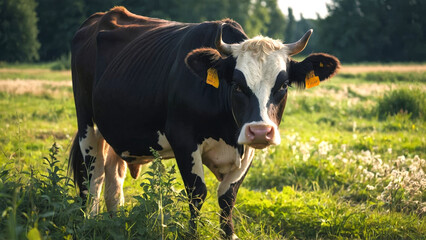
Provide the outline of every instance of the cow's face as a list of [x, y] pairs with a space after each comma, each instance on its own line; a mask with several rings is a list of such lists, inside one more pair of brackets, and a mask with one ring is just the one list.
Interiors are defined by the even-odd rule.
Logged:
[[[264, 148], [271, 145], [276, 145], [280, 143], [281, 139], [278, 127], [286, 104], [288, 86], [295, 85], [304, 88], [306, 75], [313, 72], [321, 82], [334, 74], [339, 66], [339, 62], [335, 57], [325, 54], [313, 54], [300, 63], [293, 61], [289, 57], [303, 50], [313, 30], [308, 31], [298, 42], [291, 44], [283, 44], [281, 41], [259, 36], [237, 44], [227, 44], [222, 41], [220, 28], [216, 41], [216, 45], [220, 53], [212, 49], [205, 49], [195, 50], [189, 54], [186, 60], [188, 66], [201, 77], [206, 76], [203, 72], [212, 67], [218, 69], [219, 78], [232, 86], [231, 101], [231, 108], [235, 121], [240, 128], [238, 143], [256, 148]], [[221, 56], [232, 56], [233, 62], [230, 70], [229, 61], [223, 60]]]
[[288, 57], [286, 51], [281, 42], [267, 38], [261, 37], [255, 37], [233, 47], [232, 55], [236, 60], [236, 64], [232, 80], [233, 88], [231, 104], [233, 113], [236, 121], [241, 128], [238, 138], [238, 143], [248, 145], [255, 148], [263, 148], [270, 145], [275, 145], [279, 144], [281, 140], [278, 128], [286, 102], [288, 84], [290, 84], [287, 71]]

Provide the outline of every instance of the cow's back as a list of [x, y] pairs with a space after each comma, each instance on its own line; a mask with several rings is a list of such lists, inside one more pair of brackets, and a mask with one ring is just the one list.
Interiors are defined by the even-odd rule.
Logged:
[[108, 65], [111, 60], [129, 43], [142, 33], [169, 21], [141, 16], [132, 13], [123, 7], [115, 7], [106, 13], [96, 13], [89, 17], [81, 26], [75, 35], [72, 41], [72, 58], [73, 82], [74, 88], [78, 87], [83, 94], [87, 97], [87, 101], [91, 99], [92, 88], [96, 70], [96, 54], [98, 50], [97, 40], [100, 33], [109, 35], [103, 38], [104, 41], [110, 41], [110, 48], [102, 50], [103, 54], [104, 64]]

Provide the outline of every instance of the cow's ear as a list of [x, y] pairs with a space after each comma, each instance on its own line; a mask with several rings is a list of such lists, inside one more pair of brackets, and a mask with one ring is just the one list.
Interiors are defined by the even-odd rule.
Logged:
[[204, 79], [206, 78], [208, 69], [216, 66], [219, 61], [221, 60], [221, 56], [217, 50], [210, 48], [199, 48], [201, 49], [196, 49], [190, 52], [187, 56], [185, 60], [186, 65], [197, 75]]
[[331, 55], [323, 53], [316, 53], [310, 55], [305, 59], [301, 62], [291, 60], [290, 65], [290, 71], [289, 76], [291, 83], [303, 89], [307, 87], [308, 88], [319, 84], [318, 80], [323, 81], [330, 78], [335, 75], [340, 67], [340, 61], [335, 57]]

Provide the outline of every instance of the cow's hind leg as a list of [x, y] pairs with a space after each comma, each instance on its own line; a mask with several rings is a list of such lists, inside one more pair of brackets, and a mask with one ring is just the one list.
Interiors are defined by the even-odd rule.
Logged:
[[105, 186], [104, 195], [107, 208], [108, 211], [116, 211], [118, 207], [124, 205], [123, 183], [126, 175], [127, 165], [125, 161], [119, 157], [111, 147], [107, 143], [104, 146], [104, 153], [106, 153], [105, 173]]
[[[105, 141], [100, 133], [92, 126], [87, 126], [85, 134], [79, 138], [79, 143], [81, 151], [83, 155], [84, 161], [83, 165], [87, 173], [86, 181], [89, 183], [89, 205], [90, 215], [93, 216], [99, 213], [100, 195], [104, 179], [105, 173], [104, 167], [105, 165], [105, 160], [103, 154], [103, 145]], [[83, 189], [83, 197], [87, 197], [87, 189], [85, 193]]]

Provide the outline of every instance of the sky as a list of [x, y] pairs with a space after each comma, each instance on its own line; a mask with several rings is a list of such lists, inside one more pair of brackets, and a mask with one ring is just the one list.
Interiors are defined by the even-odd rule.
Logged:
[[311, 18], [316, 19], [317, 17], [316, 13], [319, 13], [321, 17], [326, 17], [327, 13], [326, 3], [331, 3], [331, 0], [278, 0], [278, 5], [285, 15], [287, 15], [287, 10], [290, 6], [293, 10], [293, 14], [298, 21], [300, 18], [300, 14], [302, 13], [304, 18]]

